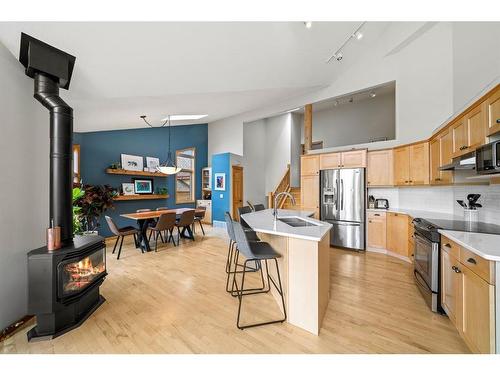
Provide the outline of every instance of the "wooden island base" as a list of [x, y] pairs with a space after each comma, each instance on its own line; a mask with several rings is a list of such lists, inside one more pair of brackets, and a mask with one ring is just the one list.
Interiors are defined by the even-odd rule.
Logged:
[[[330, 297], [329, 288], [330, 284], [329, 265], [330, 234], [328, 232], [320, 242], [258, 232], [259, 237], [264, 241], [270, 243], [281, 256], [278, 260], [285, 297], [285, 304], [287, 312], [287, 322], [319, 336], [321, 325], [327, 308]], [[270, 288], [277, 303], [281, 307], [281, 299], [275, 288]], [[269, 273], [277, 281], [275, 268], [270, 266]]]

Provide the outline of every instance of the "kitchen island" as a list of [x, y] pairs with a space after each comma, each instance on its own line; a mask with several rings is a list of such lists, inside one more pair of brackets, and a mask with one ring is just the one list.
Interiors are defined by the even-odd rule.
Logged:
[[[268, 209], [241, 215], [241, 217], [251, 228], [257, 232], [261, 240], [270, 243], [281, 256], [278, 260], [285, 298], [285, 305], [287, 312], [287, 322], [314, 334], [318, 335], [320, 330], [322, 321], [326, 311], [330, 297], [329, 289], [330, 283], [329, 266], [330, 234], [331, 224], [311, 218], [314, 212], [310, 211], [286, 210], [278, 210], [278, 219], [274, 220], [273, 209]], [[282, 306], [279, 294], [275, 290], [271, 289], [278, 306]], [[275, 271], [270, 268], [269, 272], [272, 277], [276, 279]]]

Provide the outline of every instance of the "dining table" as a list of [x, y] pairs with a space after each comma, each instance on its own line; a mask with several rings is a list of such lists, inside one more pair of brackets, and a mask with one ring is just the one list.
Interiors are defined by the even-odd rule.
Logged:
[[[139, 247], [144, 251], [148, 252], [151, 251], [149, 240], [147, 236], [147, 231], [149, 224], [159, 218], [162, 214], [175, 213], [178, 220], [183, 212], [190, 210], [195, 210], [195, 214], [204, 212], [204, 208], [175, 208], [173, 209], [159, 210], [155, 210], [143, 212], [137, 212], [121, 214], [120, 216], [126, 218], [137, 221], [139, 227], [138, 240]], [[184, 227], [180, 234], [182, 238], [189, 238], [194, 240], [193, 230], [189, 227]], [[186, 235], [185, 231], [188, 231], [188, 235]]]

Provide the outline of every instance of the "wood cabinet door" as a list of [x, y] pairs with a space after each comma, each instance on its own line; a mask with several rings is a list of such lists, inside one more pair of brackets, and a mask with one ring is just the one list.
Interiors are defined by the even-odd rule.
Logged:
[[341, 153], [330, 153], [326, 154], [320, 154], [319, 157], [319, 167], [321, 170], [328, 169], [336, 169], [341, 167], [342, 160]]
[[[440, 166], [443, 166], [452, 163], [452, 134], [449, 130], [445, 130], [442, 134], [440, 138], [440, 143], [441, 155]], [[453, 182], [453, 171], [441, 171], [441, 179], [440, 183], [449, 184]]]
[[461, 274], [455, 271], [460, 269], [460, 265], [457, 259], [446, 251], [442, 250], [441, 253], [441, 303], [443, 308], [452, 322], [457, 327], [461, 327], [461, 308], [460, 304], [461, 302]]
[[473, 151], [478, 147], [485, 144], [485, 129], [486, 131], [484, 103], [482, 103], [469, 111], [465, 116], [465, 122], [467, 134], [467, 147], [464, 151], [465, 153]]
[[301, 176], [301, 209], [308, 211], [314, 211], [315, 213], [314, 217], [319, 219], [319, 194], [320, 196], [319, 187], [319, 176], [310, 175], [312, 176]]
[[406, 215], [395, 213], [387, 213], [387, 249], [391, 251], [407, 257], [411, 256], [409, 253], [408, 242], [409, 235], [408, 228], [408, 218]]
[[393, 167], [394, 184], [400, 186], [404, 186], [409, 184], [410, 177], [409, 176], [409, 147], [403, 147], [401, 148], [394, 149], [394, 169]]
[[468, 151], [464, 151], [467, 146], [468, 140], [466, 128], [464, 118], [462, 117], [456, 121], [452, 126], [451, 124], [450, 130], [452, 133], [452, 157], [456, 157], [462, 155]]
[[362, 168], [366, 167], [367, 163], [367, 150], [357, 150], [355, 151], [342, 152], [341, 157], [341, 164], [342, 168]]
[[495, 353], [495, 326], [494, 303], [494, 287], [478, 276], [466, 267], [461, 265], [462, 281], [462, 310], [463, 320], [461, 328], [464, 339], [473, 352], [480, 353]]
[[498, 87], [496, 91], [487, 99], [485, 106], [487, 126], [487, 135], [489, 136], [494, 134], [500, 131], [500, 87]]
[[436, 136], [430, 143], [430, 184], [441, 184], [441, 173], [440, 169], [441, 157], [441, 138]]
[[301, 175], [319, 175], [319, 155], [309, 155], [305, 156], [301, 156]]
[[412, 185], [422, 185], [429, 184], [429, 146], [428, 142], [423, 142], [425, 143], [421, 143], [409, 146], [409, 183]]
[[387, 237], [386, 230], [386, 218], [381, 216], [370, 215], [368, 219], [368, 236], [367, 243], [368, 247], [386, 249], [387, 244], [386, 241]]
[[369, 187], [376, 186], [390, 186], [394, 184], [393, 171], [393, 150], [382, 150], [380, 151], [371, 151], [367, 153], [367, 184]]

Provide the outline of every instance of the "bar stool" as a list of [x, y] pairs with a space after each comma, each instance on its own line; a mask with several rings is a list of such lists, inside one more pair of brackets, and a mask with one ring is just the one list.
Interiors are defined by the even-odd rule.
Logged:
[[[233, 262], [234, 250], [236, 243], [236, 239], [232, 224], [233, 222], [232, 218], [229, 212], [225, 212], [225, 216], [226, 226], [227, 232], [230, 239], [226, 264], [226, 272], [227, 276], [226, 285], [226, 292], [232, 292], [229, 288], [229, 280], [231, 275], [234, 275], [234, 273], [240, 273], [243, 271], [231, 271], [231, 267]], [[264, 283], [261, 265], [257, 261], [254, 267], [247, 266], [247, 272], [255, 272], [261, 269], [261, 277], [263, 286], [264, 288]], [[245, 231], [245, 235], [246, 235], [249, 241], [253, 242], [260, 241], [260, 240], [254, 231], [250, 230], [251, 231]], [[240, 267], [244, 265], [239, 264]]]
[[248, 206], [241, 206], [243, 207], [238, 207], [239, 221], [245, 229], [250, 229], [250, 227], [244, 220], [241, 216], [241, 215], [253, 212], [251, 208]]
[[255, 204], [253, 207], [253, 209], [255, 212], [265, 210], [265, 206], [262, 204]]
[[[287, 317], [283, 291], [277, 259], [281, 257], [268, 242], [252, 242], [248, 241], [243, 228], [241, 224], [233, 221], [232, 225], [236, 237], [237, 247], [235, 264], [236, 268], [235, 273], [237, 270], [240, 252], [246, 258], [243, 265], [241, 284], [241, 288], [239, 287], [235, 277], [233, 277], [232, 290], [236, 292], [239, 302], [237, 320], [237, 327], [241, 329], [277, 323], [285, 322]], [[265, 293], [270, 292], [271, 282], [281, 298], [284, 317], [280, 319], [244, 325], [240, 325], [240, 320], [243, 297], [247, 295]], [[268, 288], [262, 290], [252, 291], [244, 289], [246, 270], [247, 263], [252, 261], [260, 261], [265, 262], [266, 268]], [[276, 282], [269, 274], [269, 268], [268, 261], [274, 260], [278, 280]]]

